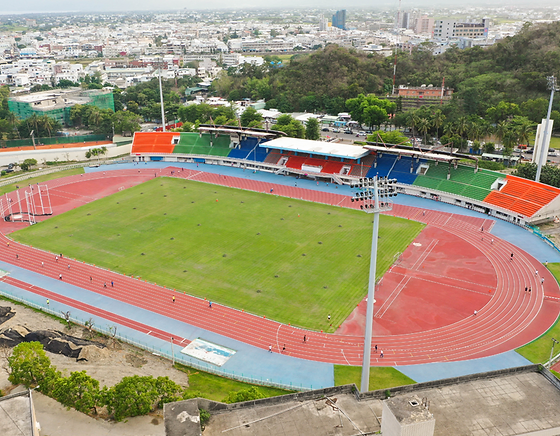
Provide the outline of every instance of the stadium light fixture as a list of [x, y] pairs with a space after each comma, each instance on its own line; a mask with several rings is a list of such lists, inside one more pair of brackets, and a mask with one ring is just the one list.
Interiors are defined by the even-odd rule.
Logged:
[[374, 299], [376, 279], [377, 246], [379, 229], [379, 213], [392, 210], [392, 202], [388, 199], [397, 195], [396, 179], [381, 178], [377, 177], [371, 178], [361, 178], [357, 184], [363, 190], [352, 197], [352, 201], [361, 201], [360, 208], [369, 214], [373, 213], [374, 217], [368, 289], [367, 304], [366, 323], [361, 381], [360, 392], [367, 392], [369, 389], [369, 380], [371, 357]]

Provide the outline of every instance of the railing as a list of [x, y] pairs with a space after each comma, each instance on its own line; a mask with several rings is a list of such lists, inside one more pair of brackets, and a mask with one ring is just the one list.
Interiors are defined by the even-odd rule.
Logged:
[[[45, 145], [62, 144], [83, 142], [106, 141], [107, 139], [105, 135], [78, 135], [76, 136], [39, 137], [35, 138], [35, 145], [43, 144]], [[8, 148], [27, 146], [34, 146], [33, 139], [27, 138], [24, 139], [0, 141], [0, 146]]]
[[[310, 386], [296, 385], [290, 382], [277, 381], [260, 377], [254, 377], [237, 372], [217, 367], [211, 364], [198, 362], [187, 358], [180, 354], [178, 356], [173, 350], [174, 348], [169, 341], [169, 347], [162, 346], [162, 347], [155, 346], [119, 332], [117, 326], [102, 327], [91, 322], [92, 318], [85, 320], [70, 314], [67, 319], [63, 311], [59, 312], [50, 308], [50, 306], [41, 305], [5, 290], [0, 289], [0, 294], [9, 299], [23, 304], [30, 307], [58, 317], [62, 320], [66, 319], [70, 322], [85, 327], [103, 335], [114, 338], [131, 345], [180, 364], [220, 376], [252, 384], [264, 386], [271, 386], [287, 390], [305, 391], [322, 388], [324, 386]], [[161, 339], [151, 337], [156, 341]], [[142, 334], [138, 332], [139, 337]]]
[[546, 243], [558, 252], [560, 253], [560, 248], [551, 240], [546, 236], [535, 226], [532, 226], [528, 225], [525, 227], [529, 230], [534, 234], [540, 238]]
[[[92, 165], [96, 165], [97, 163], [93, 161], [88, 162], [82, 162], [65, 165], [56, 166], [26, 173], [24, 174], [6, 178], [0, 181], [0, 187], [40, 176], [71, 169], [84, 167], [88, 167]], [[128, 158], [123, 161], [123, 157], [118, 159], [112, 159], [101, 163], [105, 165], [110, 165], [125, 162], [132, 162], [132, 158]]]
[[[422, 198], [427, 198], [421, 194], [417, 194], [413, 191], [424, 192], [429, 194], [438, 196], [438, 201], [444, 203], [467, 208], [464, 206], [448, 200], [445, 198], [447, 197], [454, 200], [458, 200], [462, 202], [471, 204], [479, 209], [489, 209], [500, 213], [509, 217], [515, 217], [515, 213], [509, 210], [482, 201], [456, 194], [431, 188], [400, 183], [397, 183], [397, 187], [401, 188], [405, 194], [415, 196]], [[493, 218], [497, 218], [514, 224], [526, 229], [530, 229], [527, 225], [508, 220], [503, 218], [498, 215], [492, 215]], [[479, 212], [479, 210], [473, 209]]]

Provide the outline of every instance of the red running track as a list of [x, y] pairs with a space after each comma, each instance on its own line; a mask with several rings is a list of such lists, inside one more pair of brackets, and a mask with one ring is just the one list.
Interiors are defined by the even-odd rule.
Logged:
[[[475, 276], [468, 281], [485, 286], [490, 280], [494, 285], [490, 296], [481, 294], [482, 305], [477, 315], [462, 316], [458, 319], [436, 323], [437, 327], [420, 329], [409, 333], [377, 334], [373, 339], [386, 357], [372, 356], [372, 365], [389, 366], [463, 360], [493, 355], [521, 346], [545, 332], [556, 319], [560, 310], [560, 290], [552, 275], [534, 258], [506, 241], [481, 233], [480, 228], [490, 229], [491, 221], [478, 218], [433, 211], [423, 211], [413, 207], [394, 205], [393, 215], [425, 222], [429, 231], [450, 234], [463, 244], [467, 244], [493, 271], [481, 270], [482, 280]], [[80, 287], [247, 343], [265, 349], [271, 344], [278, 353], [284, 344], [289, 355], [305, 359], [343, 364], [360, 365], [364, 334], [328, 334], [306, 331], [215, 304], [210, 309], [205, 301], [73, 260], [56, 260], [53, 254], [12, 242], [8, 248], [5, 236], [0, 247], [0, 259], [55, 279], [62, 273], [64, 281]], [[155, 176], [154, 170], [124, 170], [92, 173], [48, 182], [51, 196], [60, 202], [55, 212], [66, 210], [97, 198], [96, 194], [91, 192], [92, 186], [106, 186], [104, 192], [113, 193], [123, 186], [131, 186]], [[208, 173], [174, 168], [158, 171], [157, 175], [173, 176], [268, 193], [273, 186], [274, 194], [348, 207], [358, 207], [346, 196]], [[413, 279], [433, 280], [438, 269], [437, 256], [448, 255], [448, 249], [438, 254], [432, 249], [429, 254], [404, 252], [402, 262], [393, 268], [392, 273]], [[52, 299], [60, 299], [55, 293], [20, 283], [21, 287]], [[461, 274], [454, 277], [440, 276], [439, 286], [456, 286]], [[150, 327], [128, 319], [126, 324], [142, 331]], [[178, 337], [172, 332], [157, 332], [158, 337]], [[78, 301], [66, 301], [70, 306], [84, 309]], [[426, 272], [413, 267], [420, 264], [428, 267]], [[532, 293], [524, 292], [524, 286], [532, 286]], [[103, 313], [108, 317], [116, 322], [115, 314]], [[376, 321], [379, 325], [385, 315], [381, 313]], [[544, 286], [539, 285], [541, 276], [545, 278]], [[305, 344], [302, 340], [304, 333], [309, 338]], [[1, 229], [9, 231], [15, 226], [11, 225]], [[115, 281], [115, 287], [102, 285]], [[126, 178], [130, 185], [121, 185]], [[174, 294], [177, 302], [171, 302]], [[514, 252], [514, 261], [509, 259]]]

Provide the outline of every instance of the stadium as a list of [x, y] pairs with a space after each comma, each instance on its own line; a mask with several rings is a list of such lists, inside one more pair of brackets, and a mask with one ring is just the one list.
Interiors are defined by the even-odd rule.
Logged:
[[554, 219], [558, 213], [560, 189], [476, 167], [476, 159], [466, 166], [462, 155], [379, 144], [357, 146], [286, 138], [279, 132], [231, 127], [201, 126], [199, 133], [156, 132], [135, 134], [129, 159], [18, 189], [2, 197], [2, 294], [55, 313], [70, 311], [73, 319], [82, 324], [91, 319], [102, 333], [116, 327], [120, 338], [194, 367], [248, 381], [303, 390], [334, 385], [333, 365], [361, 365], [363, 349], [369, 251], [371, 244], [371, 219], [353, 199], [359, 180], [376, 176], [396, 179], [398, 193], [391, 210], [382, 216], [372, 344], [381, 352], [372, 354], [371, 366], [393, 366], [417, 381], [518, 366], [528, 362], [513, 350], [538, 338], [556, 322], [560, 309], [560, 288], [543, 262], [560, 262], [560, 254], [539, 235], [528, 233], [531, 224]]

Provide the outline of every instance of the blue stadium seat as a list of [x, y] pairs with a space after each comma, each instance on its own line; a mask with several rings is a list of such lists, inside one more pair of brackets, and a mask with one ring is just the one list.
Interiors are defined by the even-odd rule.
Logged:
[[396, 155], [384, 153], [381, 157], [377, 156], [377, 168], [373, 164], [365, 177], [373, 177], [377, 175], [381, 177], [389, 176], [388, 175], [392, 168], [397, 156]]
[[[409, 157], [402, 156], [400, 160], [397, 160], [392, 170], [388, 176], [392, 178], [396, 178], [399, 183], [413, 184], [417, 176], [416, 172], [420, 164], [426, 161], [422, 160], [422, 159], [418, 162]], [[412, 173], [410, 172], [411, 162], [413, 160], [413, 169]]]

